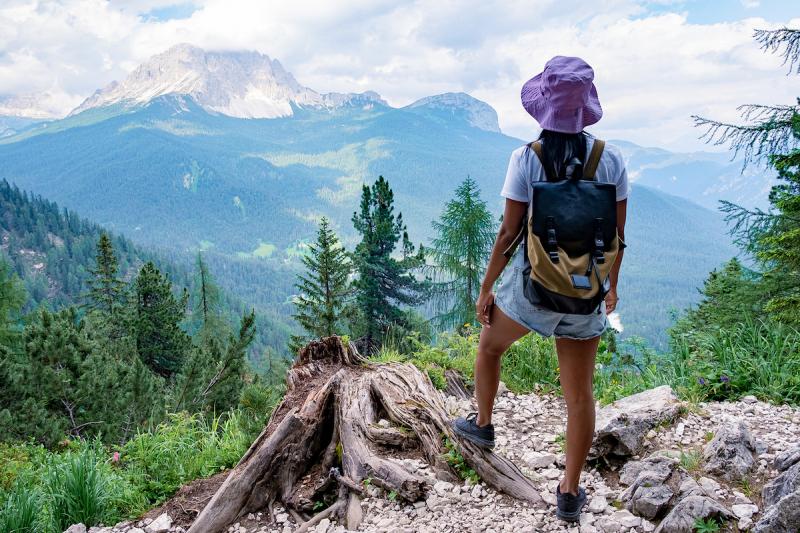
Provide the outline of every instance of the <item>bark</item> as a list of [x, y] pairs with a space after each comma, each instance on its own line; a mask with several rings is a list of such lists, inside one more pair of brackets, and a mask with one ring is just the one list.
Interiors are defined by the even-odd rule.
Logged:
[[[444, 437], [453, 442], [466, 461], [489, 486], [536, 505], [544, 505], [538, 492], [530, 481], [510, 461], [455, 438], [440, 395], [427, 376], [410, 364], [366, 364], [352, 345], [346, 347], [338, 337], [329, 337], [310, 344], [302, 350], [287, 376], [287, 394], [272, 416], [267, 426], [191, 526], [189, 533], [220, 533], [242, 516], [280, 502], [290, 511], [311, 513], [320, 501], [328, 503], [325, 513], [345, 522], [353, 530], [363, 519], [360, 498], [365, 479], [409, 502], [424, 499], [434, 480], [408, 470], [399, 459], [403, 457], [423, 457], [436, 471], [440, 478], [455, 477], [445, 460]], [[390, 428], [377, 425], [380, 419], [390, 420]]]

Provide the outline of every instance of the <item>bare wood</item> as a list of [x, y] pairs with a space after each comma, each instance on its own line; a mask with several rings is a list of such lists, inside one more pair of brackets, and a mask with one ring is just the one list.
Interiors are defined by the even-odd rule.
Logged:
[[303, 533], [312, 527], [344, 506], [344, 502], [340, 500], [336, 502], [310, 519], [299, 526], [295, 531], [295, 533]]
[[363, 511], [361, 507], [361, 499], [355, 494], [350, 494], [348, 500], [345, 517], [345, 524], [348, 530], [357, 530], [363, 520]]
[[[388, 457], [406, 452], [420, 454], [437, 472], [437, 479], [457, 479], [443, 457], [445, 451], [442, 437], [447, 437], [488, 485], [538, 506], [544, 504], [533, 484], [508, 460], [456, 439], [445, 411], [442, 398], [427, 376], [410, 364], [366, 365], [351, 344], [346, 347], [338, 337], [330, 337], [310, 344], [302, 350], [287, 376], [288, 393], [273, 413], [268, 424], [191, 526], [189, 533], [220, 533], [245, 513], [260, 510], [279, 500], [292, 515], [307, 509], [328, 494], [335, 484], [340, 488], [338, 498], [325, 516], [343, 520], [354, 530], [363, 519], [359, 496], [365, 479], [407, 501], [424, 499], [434, 480], [411, 471], [401, 461]], [[381, 428], [376, 423], [379, 418], [388, 418], [391, 427]], [[341, 472], [330, 469], [341, 464]], [[305, 524], [320, 517], [321, 512]]]

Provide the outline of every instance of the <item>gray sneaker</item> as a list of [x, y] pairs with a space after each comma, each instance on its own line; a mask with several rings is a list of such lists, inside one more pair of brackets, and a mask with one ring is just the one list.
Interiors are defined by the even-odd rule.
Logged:
[[491, 449], [495, 446], [494, 429], [492, 423], [485, 426], [478, 426], [476, 421], [477, 419], [477, 413], [471, 413], [464, 417], [459, 417], [452, 421], [452, 425], [456, 434], [461, 437], [483, 448]]
[[578, 486], [578, 495], [575, 496], [570, 493], [560, 493], [560, 485], [556, 488], [557, 503], [556, 516], [560, 519], [569, 522], [577, 522], [580, 520], [581, 508], [585, 505], [587, 500], [584, 488]]

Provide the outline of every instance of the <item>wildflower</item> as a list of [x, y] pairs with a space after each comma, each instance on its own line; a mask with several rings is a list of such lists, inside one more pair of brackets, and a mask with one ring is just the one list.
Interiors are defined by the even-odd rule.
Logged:
[[120, 459], [120, 453], [118, 452], [114, 452], [112, 456], [112, 463], [118, 463]]
[[727, 375], [723, 375], [720, 377], [720, 381], [724, 383], [728, 383], [730, 380], [730, 379]]
[[698, 379], [698, 383], [701, 385], [705, 385], [706, 384], [706, 380], [702, 377], [699, 377]]

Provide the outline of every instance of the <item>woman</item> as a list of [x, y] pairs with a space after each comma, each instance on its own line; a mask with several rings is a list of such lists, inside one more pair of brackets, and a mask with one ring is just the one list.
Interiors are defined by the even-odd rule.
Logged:
[[[618, 304], [617, 283], [623, 254], [620, 250], [608, 276], [608, 292], [599, 310], [587, 315], [558, 313], [530, 303], [523, 293], [523, 285], [520, 281], [526, 250], [518, 249], [495, 294], [492, 288], [509, 260], [504, 254], [521, 229], [531, 196], [533, 182], [547, 180], [544, 165], [550, 165], [551, 175], [563, 176], [568, 162], [585, 161], [595, 139], [583, 131], [585, 127], [598, 122], [602, 114], [591, 67], [579, 58], [558, 56], [550, 60], [542, 73], [529, 80], [522, 89], [522, 105], [541, 125], [541, 160], [528, 145], [512, 153], [501, 195], [506, 198], [504, 215], [476, 304], [477, 319], [483, 325], [475, 366], [475, 392], [479, 411], [454, 421], [455, 430], [461, 436], [481, 446], [494, 447], [494, 429], [491, 423], [493, 404], [498, 387], [502, 355], [512, 344], [532, 330], [546, 337], [555, 336], [563, 395], [567, 406], [566, 457], [565, 473], [556, 490], [558, 518], [577, 522], [586, 499], [585, 490], [579, 486], [580, 474], [593, 440], [595, 416], [593, 392], [593, 375], [599, 339], [607, 324], [606, 314], [613, 312]], [[617, 149], [607, 145], [601, 156], [595, 175], [597, 181], [616, 184], [617, 230], [620, 241], [624, 241], [628, 181], [622, 157]]]

